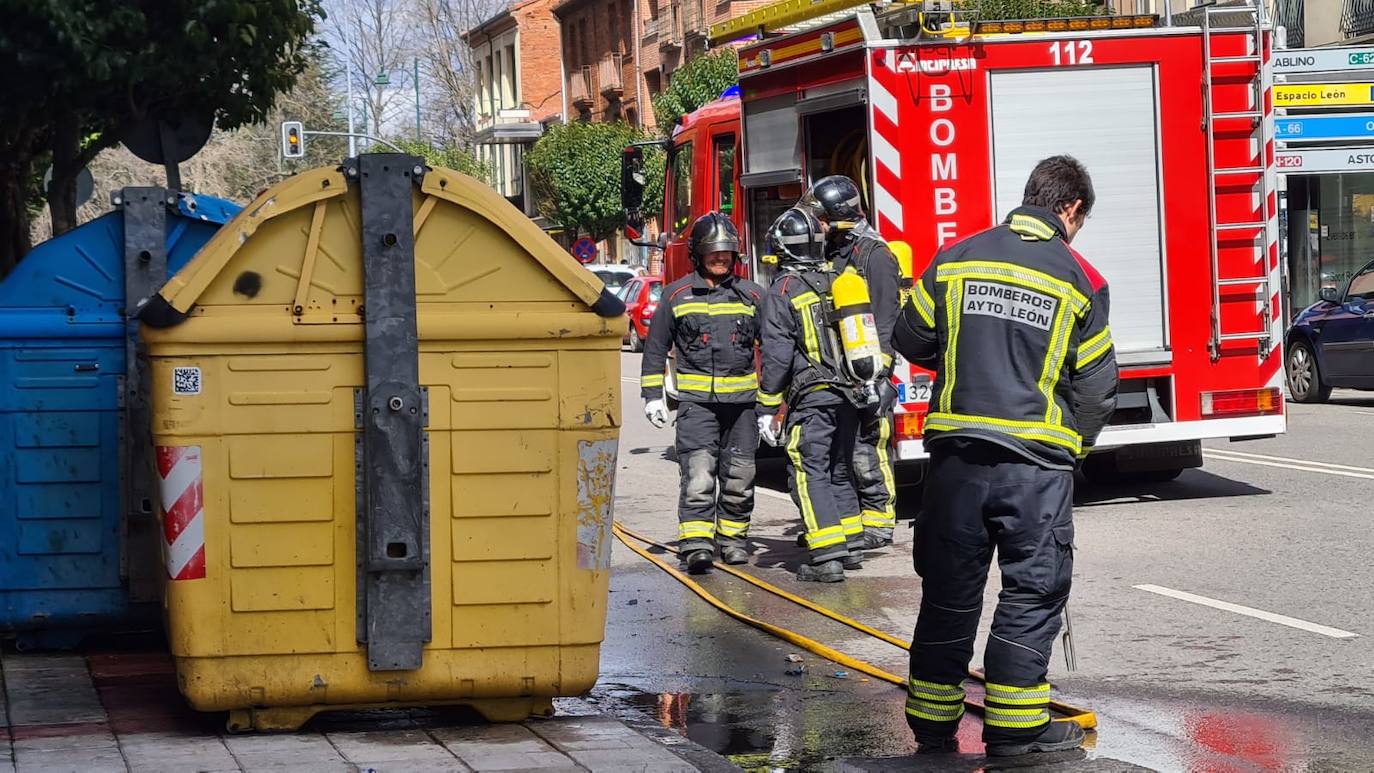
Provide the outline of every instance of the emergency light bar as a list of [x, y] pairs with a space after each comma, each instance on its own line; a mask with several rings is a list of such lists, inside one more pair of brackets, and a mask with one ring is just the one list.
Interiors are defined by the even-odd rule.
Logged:
[[1154, 28], [1158, 26], [1159, 17], [1156, 13], [1144, 15], [1123, 15], [1055, 18], [1041, 19], [976, 21], [971, 24], [971, 31], [974, 35], [1089, 31]]

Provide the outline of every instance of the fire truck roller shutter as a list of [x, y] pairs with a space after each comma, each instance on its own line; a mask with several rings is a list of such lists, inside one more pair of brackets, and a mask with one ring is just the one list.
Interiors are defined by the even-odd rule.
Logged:
[[1119, 359], [1134, 362], [1168, 362], [1164, 280], [1157, 86], [1155, 69], [1147, 66], [1115, 68], [1093, 67], [1042, 71], [996, 72], [991, 75], [992, 132], [997, 216], [999, 221], [1020, 204], [1028, 175], [1039, 159], [1069, 153], [1087, 166], [1095, 188], [1096, 202], [1090, 219], [1073, 244], [1106, 277], [1112, 289], [1111, 328]]

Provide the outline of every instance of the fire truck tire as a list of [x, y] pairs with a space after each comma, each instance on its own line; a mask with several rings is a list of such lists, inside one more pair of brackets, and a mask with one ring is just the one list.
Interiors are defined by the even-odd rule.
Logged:
[[1297, 403], [1314, 403], [1325, 402], [1329, 397], [1332, 390], [1331, 386], [1323, 382], [1311, 345], [1304, 341], [1294, 341], [1288, 350], [1287, 376], [1290, 395]]
[[633, 353], [639, 353], [643, 351], [644, 343], [633, 323], [629, 324], [628, 341], [629, 351]]
[[1101, 452], [1090, 455], [1084, 462], [1082, 469], [1083, 475], [1091, 482], [1098, 485], [1144, 484], [1169, 482], [1179, 478], [1185, 467], [1142, 470], [1121, 470], [1115, 452]]

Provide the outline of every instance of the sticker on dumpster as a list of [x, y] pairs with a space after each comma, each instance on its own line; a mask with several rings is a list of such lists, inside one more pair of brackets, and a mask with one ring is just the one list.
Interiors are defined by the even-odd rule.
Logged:
[[199, 446], [158, 446], [157, 461], [161, 500], [164, 514], [163, 527], [165, 563], [170, 580], [186, 580], [206, 578], [206, 567], [204, 537], [204, 505], [201, 452]]
[[578, 442], [578, 491], [577, 563], [580, 569], [605, 570], [610, 568], [611, 540], [611, 529], [614, 517], [613, 510], [614, 484], [617, 463], [618, 441], [613, 439]]
[[173, 372], [173, 392], [177, 395], [199, 395], [201, 391], [201, 370], [197, 367], [174, 367]]

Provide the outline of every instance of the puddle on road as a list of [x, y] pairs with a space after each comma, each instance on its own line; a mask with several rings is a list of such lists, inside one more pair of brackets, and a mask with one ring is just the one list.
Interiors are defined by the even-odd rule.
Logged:
[[889, 710], [875, 711], [864, 695], [789, 689], [751, 689], [732, 692], [647, 692], [624, 685], [605, 685], [597, 691], [599, 697], [636, 710], [660, 724], [721, 755], [746, 771], [817, 770], [836, 758], [879, 754], [900, 755], [911, 752], [910, 734], [902, 719]]

